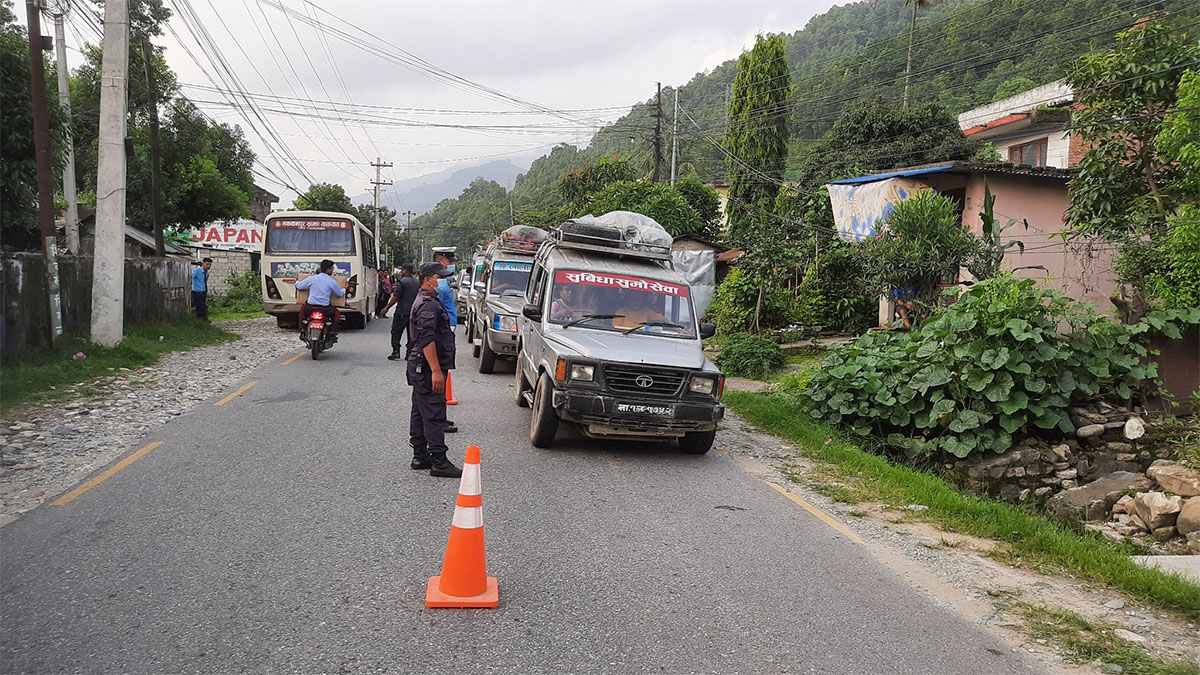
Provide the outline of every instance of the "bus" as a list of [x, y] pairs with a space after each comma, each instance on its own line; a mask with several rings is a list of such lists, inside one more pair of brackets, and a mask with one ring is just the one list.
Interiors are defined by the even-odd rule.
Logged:
[[350, 214], [319, 211], [279, 211], [266, 217], [262, 260], [264, 312], [276, 317], [277, 325], [282, 328], [298, 327], [300, 307], [296, 300], [295, 282], [299, 276], [319, 273], [319, 261], [327, 258], [334, 262], [334, 276], [347, 277], [345, 304], [340, 309], [347, 326], [363, 329], [377, 310], [376, 291], [379, 260], [373, 232]]

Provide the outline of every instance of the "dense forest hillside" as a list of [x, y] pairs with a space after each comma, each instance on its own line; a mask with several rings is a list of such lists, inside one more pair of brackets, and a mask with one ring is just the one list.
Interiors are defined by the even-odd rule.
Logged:
[[[947, 0], [918, 13], [909, 99], [913, 107], [927, 105], [928, 114], [939, 119], [1065, 76], [1071, 61], [1080, 55], [1113, 44], [1115, 34], [1143, 16], [1167, 12], [1190, 24], [1200, 19], [1200, 4], [1192, 0], [1135, 0], [1127, 4], [1113, 0]], [[910, 15], [901, 0], [866, 0], [832, 8], [786, 38], [790, 81], [780, 83], [790, 91], [789, 119], [790, 151], [784, 178], [793, 180], [812, 173], [808, 154], [828, 145], [829, 132], [848, 105], [877, 100], [883, 106], [899, 106], [903, 98]], [[564, 174], [607, 155], [627, 158], [648, 175], [651, 167], [655, 100], [649, 99], [595, 135], [587, 149], [563, 145], [533, 162], [530, 170], [518, 177], [509, 196], [493, 190], [467, 190], [460, 199], [487, 199], [489, 203], [466, 209], [448, 199], [420, 220], [428, 233], [453, 230], [463, 246], [506, 223], [458, 224], [456, 213], [506, 213], [510, 196], [518, 222], [547, 225], [564, 201], [555, 186]], [[692, 170], [708, 182], [725, 182], [727, 160], [721, 148], [731, 87], [738, 66], [733, 59], [680, 85], [679, 153], [682, 174]], [[913, 163], [911, 157], [872, 157], [872, 167], [855, 162], [856, 169], [885, 169]], [[669, 117], [675, 89], [663, 86], [663, 113]], [[670, 118], [664, 119], [664, 161], [669, 161]]]

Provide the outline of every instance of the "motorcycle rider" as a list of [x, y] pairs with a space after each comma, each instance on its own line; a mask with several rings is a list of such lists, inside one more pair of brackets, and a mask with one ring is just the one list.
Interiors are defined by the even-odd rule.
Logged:
[[295, 285], [296, 290], [309, 290], [309, 296], [302, 309], [301, 316], [307, 319], [313, 310], [321, 310], [326, 314], [329, 333], [335, 333], [340, 314], [337, 309], [329, 305], [333, 296], [344, 297], [347, 291], [331, 276], [334, 269], [334, 262], [329, 259], [323, 259], [319, 265], [319, 274], [307, 277], [299, 281]]

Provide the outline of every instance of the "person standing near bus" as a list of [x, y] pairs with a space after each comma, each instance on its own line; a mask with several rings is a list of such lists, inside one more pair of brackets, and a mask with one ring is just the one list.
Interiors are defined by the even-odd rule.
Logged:
[[445, 443], [446, 407], [445, 386], [449, 371], [454, 368], [455, 348], [454, 335], [446, 308], [438, 299], [437, 288], [438, 281], [453, 274], [442, 263], [423, 263], [420, 268], [420, 291], [411, 311], [409, 333], [409, 348], [407, 354], [407, 380], [412, 389], [410, 417], [410, 444], [414, 452], [410, 465], [413, 470], [429, 469], [432, 477], [460, 477], [463, 472], [446, 457], [448, 448]]
[[420, 284], [413, 275], [413, 266], [407, 263], [400, 266], [401, 276], [396, 283], [391, 298], [379, 313], [379, 318], [386, 318], [388, 310], [396, 305], [397, 309], [392, 321], [391, 332], [391, 342], [392, 352], [387, 358], [391, 360], [405, 360], [402, 339], [405, 329], [409, 329], [409, 320], [412, 307], [420, 289]]
[[307, 318], [311, 313], [313, 309], [320, 309], [333, 320], [329, 322], [329, 333], [336, 333], [336, 327], [341, 313], [335, 308], [331, 306], [332, 297], [342, 297], [346, 296], [346, 290], [332, 276], [335, 265], [331, 259], [325, 259], [320, 262], [319, 269], [319, 274], [307, 277], [296, 282], [295, 286], [296, 290], [309, 290], [309, 295], [301, 310], [301, 316]]
[[201, 262], [197, 263], [191, 272], [191, 295], [193, 308], [196, 318], [208, 322], [207, 287], [208, 276], [213, 262], [211, 258], [205, 257]]
[[[456, 300], [448, 278], [443, 278], [438, 281], [437, 288], [438, 299], [446, 309], [452, 329], [457, 326]], [[434, 261], [445, 266], [451, 275], [456, 271], [455, 260], [456, 247], [433, 247]]]

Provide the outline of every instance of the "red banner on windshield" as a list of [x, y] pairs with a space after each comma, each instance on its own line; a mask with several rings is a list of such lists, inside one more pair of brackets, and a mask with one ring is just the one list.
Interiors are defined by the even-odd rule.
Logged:
[[317, 230], [342, 230], [351, 228], [351, 224], [349, 221], [337, 220], [289, 220], [278, 219], [270, 221], [270, 227], [278, 229]]
[[650, 292], [679, 297], [688, 297], [688, 287], [652, 279], [612, 274], [598, 274], [590, 272], [558, 270], [555, 279], [556, 283], [566, 283], [609, 287]]

